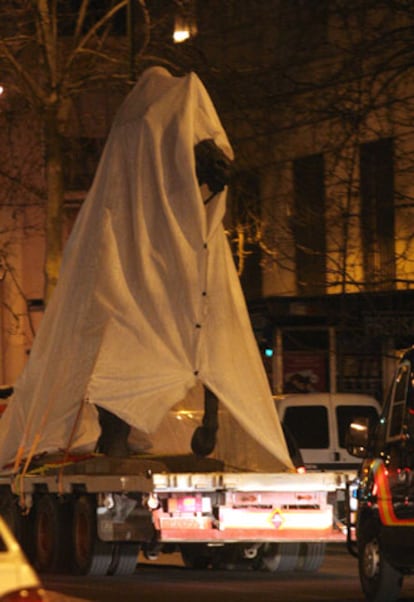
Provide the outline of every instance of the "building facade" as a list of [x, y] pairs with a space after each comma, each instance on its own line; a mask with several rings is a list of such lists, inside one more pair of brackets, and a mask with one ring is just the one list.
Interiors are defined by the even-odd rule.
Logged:
[[[197, 2], [198, 36], [189, 48], [175, 51], [174, 60], [199, 72], [216, 104], [235, 151], [236, 161], [226, 224], [252, 316], [253, 324], [274, 392], [305, 389], [369, 392], [383, 399], [398, 351], [414, 343], [414, 321], [410, 312], [414, 281], [414, 133], [412, 117], [414, 94], [412, 29], [414, 14], [407, 2], [394, 0], [274, 0], [264, 3], [259, 0]], [[43, 185], [42, 146], [28, 136], [3, 109], [2, 147], [14, 148], [0, 172], [3, 179], [0, 292], [2, 299], [1, 359], [3, 384], [13, 382], [24, 364], [42, 312], [44, 240], [42, 236]], [[73, 123], [67, 135], [66, 188], [66, 216], [68, 232], [93, 175], [97, 160], [120, 97], [107, 95], [91, 99], [80, 95], [73, 113]], [[26, 183], [24, 190], [14, 182], [23, 177]], [[27, 153], [20, 153], [24, 136]]]
[[[234, 2], [228, 5], [228, 17], [241, 41], [249, 30], [249, 43], [236, 45], [236, 53], [227, 52], [226, 62], [234, 68], [227, 118], [238, 153], [247, 171], [255, 171], [260, 200], [256, 226], [251, 239], [260, 259], [261, 299], [244, 279], [259, 343], [264, 347], [264, 359], [274, 391], [306, 387], [318, 390], [369, 392], [383, 400], [400, 350], [414, 343], [414, 326], [411, 309], [414, 274], [414, 205], [413, 174], [414, 162], [412, 36], [414, 13], [406, 2], [358, 0], [322, 0], [317, 3], [305, 0], [281, 0], [267, 4], [267, 12], [255, 1], [244, 3], [244, 11], [237, 12]], [[245, 61], [241, 70], [240, 57]]]

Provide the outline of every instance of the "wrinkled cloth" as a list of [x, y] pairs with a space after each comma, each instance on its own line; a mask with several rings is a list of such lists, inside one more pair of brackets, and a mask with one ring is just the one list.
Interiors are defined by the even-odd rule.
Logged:
[[194, 146], [203, 139], [212, 139], [231, 159], [232, 150], [210, 98], [198, 77], [193, 73], [177, 78], [160, 66], [146, 70], [117, 112], [91, 188], [66, 246], [58, 284], [45, 313], [24, 371], [16, 384], [14, 396], [0, 422], [0, 466], [13, 459], [19, 447], [24, 455], [62, 449], [82, 450], [94, 446], [99, 435], [96, 405], [106, 408], [143, 433], [154, 433], [169, 409], [199, 383], [206, 385], [241, 425], [287, 470], [292, 467], [222, 223], [225, 210], [225, 190], [204, 205], [195, 170]]

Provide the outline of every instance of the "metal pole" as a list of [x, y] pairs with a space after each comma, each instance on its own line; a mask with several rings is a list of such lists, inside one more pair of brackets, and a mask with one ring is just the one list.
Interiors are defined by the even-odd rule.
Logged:
[[128, 0], [127, 13], [127, 32], [129, 48], [129, 66], [130, 80], [135, 82], [136, 78], [135, 60], [136, 50], [136, 41], [135, 37], [136, 25], [136, 0]]
[[273, 357], [273, 389], [276, 394], [283, 394], [283, 344], [282, 333], [281, 329], [277, 327], [275, 330], [275, 353]]
[[336, 335], [334, 327], [330, 327], [329, 330], [329, 391], [332, 393], [336, 393], [337, 387], [337, 366], [336, 343]]

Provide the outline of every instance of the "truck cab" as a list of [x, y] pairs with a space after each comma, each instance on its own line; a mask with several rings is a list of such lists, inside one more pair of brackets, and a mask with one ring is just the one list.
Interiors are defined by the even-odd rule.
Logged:
[[357, 504], [356, 520], [349, 520], [348, 534], [354, 530], [355, 541], [349, 536], [349, 549], [358, 555], [360, 580], [366, 599], [372, 602], [393, 602], [398, 599], [404, 575], [414, 572], [414, 347], [401, 356], [380, 420], [375, 423], [363, 417], [357, 419], [350, 424], [347, 445], [350, 453], [363, 459], [355, 489]]

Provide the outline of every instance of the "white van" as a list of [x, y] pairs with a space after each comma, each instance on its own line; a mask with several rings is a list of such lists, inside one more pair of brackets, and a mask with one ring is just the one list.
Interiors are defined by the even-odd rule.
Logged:
[[306, 470], [342, 470], [353, 469], [360, 464], [360, 460], [350, 455], [345, 448], [345, 436], [349, 425], [353, 418], [363, 416], [375, 420], [381, 412], [381, 406], [375, 398], [368, 395], [345, 393], [306, 393], [302, 394], [288, 394], [275, 397], [275, 403], [281, 421], [289, 430], [295, 438], [302, 455]]

